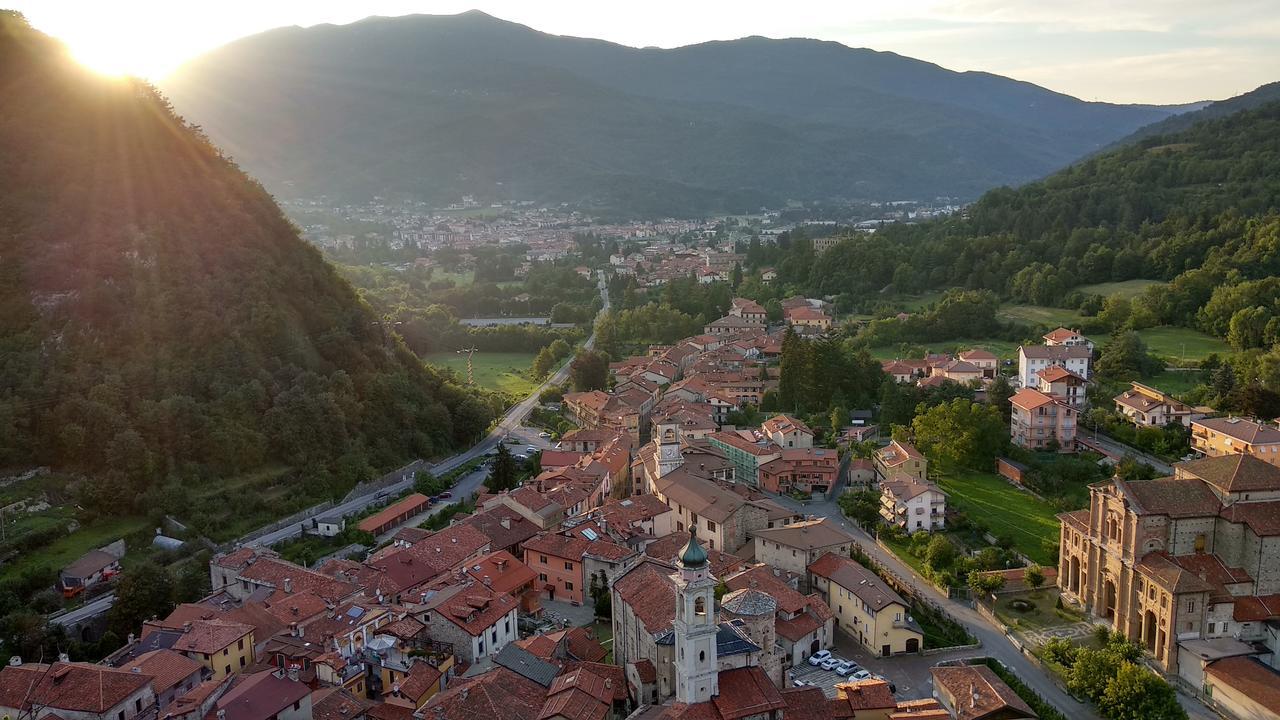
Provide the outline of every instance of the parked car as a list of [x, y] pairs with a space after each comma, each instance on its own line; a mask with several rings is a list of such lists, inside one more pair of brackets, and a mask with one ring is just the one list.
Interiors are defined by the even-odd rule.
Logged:
[[794, 687], [804, 687], [809, 686], [812, 684], [800, 678], [794, 678], [792, 682]]
[[528, 455], [532, 455], [538, 452], [537, 448], [533, 446], [527, 446], [524, 451]]
[[550, 438], [551, 434], [547, 431], [543, 431], [539, 433], [539, 437], [542, 438]]
[[864, 669], [859, 669], [851, 674], [849, 677], [854, 680], [866, 680], [872, 678], [872, 674], [868, 671]]
[[820, 666], [825, 661], [831, 657], [831, 653], [827, 650], [820, 650], [809, 657], [808, 661], [811, 666]]
[[861, 669], [859, 665], [855, 662], [847, 659], [835, 668], [835, 672], [842, 677], [850, 674]]
[[845, 661], [843, 659], [835, 656], [830, 656], [820, 664], [820, 667], [825, 670], [833, 670]]
[[453, 497], [451, 491], [444, 491], [435, 497], [443, 499], [449, 499]]

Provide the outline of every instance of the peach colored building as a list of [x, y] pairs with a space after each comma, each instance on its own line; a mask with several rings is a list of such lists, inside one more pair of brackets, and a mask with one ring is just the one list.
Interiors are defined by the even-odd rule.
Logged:
[[1075, 448], [1075, 437], [1078, 412], [1060, 397], [1029, 388], [1024, 388], [1016, 393], [1011, 399], [1012, 410], [1010, 428], [1012, 442], [1018, 446], [1033, 450], [1045, 449], [1055, 442], [1060, 452], [1073, 452]]

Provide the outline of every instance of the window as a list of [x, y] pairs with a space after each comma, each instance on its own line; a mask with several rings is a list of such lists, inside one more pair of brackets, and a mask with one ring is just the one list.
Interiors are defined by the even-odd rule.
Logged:
[[293, 710], [297, 711], [298, 710], [300, 709], [300, 700], [295, 702], [293, 705]]
[[574, 589], [573, 583], [565, 580], [564, 585], [565, 589], [571, 591]]
[[564, 569], [569, 571], [573, 571], [573, 566], [572, 562], [568, 561], [567, 560], [564, 564]]
[[539, 559], [540, 563], [544, 564], [548, 564], [548, 559], [546, 555], [540, 555]]
[[538, 577], [541, 582], [545, 582], [548, 580], [548, 576], [544, 573], [539, 573]]
[[1216, 623], [1210, 622], [1207, 627], [1207, 634], [1211, 634], [1215, 633], [1216, 629]]
[[142, 701], [139, 697], [139, 699], [135, 699], [135, 712], [141, 712], [142, 708]]
[[243, 651], [244, 647], [244, 638], [241, 638], [238, 643], [238, 649]]
[[705, 598], [701, 597], [696, 597], [694, 605], [694, 613], [698, 616], [705, 616], [706, 612], [706, 607]]
[[227, 647], [223, 649], [222, 653], [224, 657], [229, 655], [229, 647]]
[[246, 657], [242, 655], [239, 659], [239, 663], [241, 668], [244, 668], [246, 665]]
[[509, 634], [510, 632], [510, 623], [509, 618], [504, 621], [504, 634]]
[[224, 674], [226, 675], [230, 675], [232, 671], [231, 665], [226, 665], [224, 669]]
[[1195, 600], [1189, 599], [1186, 604], [1186, 612], [1191, 613], [1195, 612]]
[[706, 527], [708, 531], [712, 532], [716, 532], [716, 523], [710, 520], [706, 520]]

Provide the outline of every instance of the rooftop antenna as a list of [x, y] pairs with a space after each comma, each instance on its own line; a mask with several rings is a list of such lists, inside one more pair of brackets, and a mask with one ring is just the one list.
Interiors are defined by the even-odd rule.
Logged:
[[467, 385], [474, 385], [473, 372], [473, 353], [479, 349], [472, 345], [472, 347], [461, 349], [455, 352], [460, 355], [466, 352], [467, 362]]

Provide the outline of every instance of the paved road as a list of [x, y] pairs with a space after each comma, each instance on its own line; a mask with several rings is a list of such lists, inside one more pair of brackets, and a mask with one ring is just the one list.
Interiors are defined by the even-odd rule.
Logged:
[[1124, 444], [1104, 434], [1089, 432], [1084, 432], [1080, 435], [1089, 441], [1097, 444], [1104, 450], [1122, 459], [1126, 455], [1131, 455], [1140, 461], [1150, 465], [1159, 473], [1163, 475], [1172, 475], [1173, 471], [1171, 466], [1166, 462], [1156, 457]]
[[[508, 435], [520, 438], [524, 444], [542, 448], [549, 447], [549, 442], [537, 436], [539, 431], [523, 426], [523, 421], [537, 404], [539, 395], [549, 386], [562, 384], [569, 376], [570, 358], [546, 381], [508, 411], [485, 437], [466, 451], [439, 462], [429, 468], [436, 475], [442, 474], [484, 455]], [[325, 515], [340, 514], [344, 516], [360, 512], [372, 505], [409, 489], [414, 482], [415, 470], [421, 461], [416, 461], [402, 468], [402, 479], [395, 483], [332, 508]], [[82, 606], [50, 619], [52, 623], [64, 626], [71, 626], [105, 613], [115, 601], [114, 593], [108, 593]], [[269, 546], [301, 534], [304, 525], [299, 523], [244, 541], [244, 545], [258, 547]], [[462, 478], [453, 490], [455, 500], [460, 501], [474, 495], [484, 480], [485, 472], [473, 472]], [[597, 282], [602, 300], [602, 314], [611, 308], [607, 288], [602, 272]], [[595, 329], [583, 345], [589, 349], [595, 346]], [[441, 503], [434, 511], [438, 512], [448, 505]]]
[[[1070, 718], [1086, 720], [1098, 720], [1099, 716], [1058, 688], [1048, 675], [1025, 660], [1017, 648], [1003, 632], [967, 605], [951, 600], [922, 578], [892, 554], [882, 550], [871, 536], [845, 519], [834, 501], [814, 502], [802, 504], [782, 495], [774, 499], [803, 513], [827, 517], [853, 535], [869, 556], [909, 582], [917, 593], [943, 606], [977, 638], [982, 642], [983, 647], [970, 653], [975, 656], [995, 657], [1016, 671], [1026, 684]], [[890, 680], [894, 679], [891, 672], [885, 674]]]
[[[501, 418], [484, 438], [467, 450], [431, 466], [429, 470], [438, 476], [485, 455], [508, 435], [520, 436], [529, 445], [539, 445], [536, 432], [523, 427], [522, 422], [539, 402], [538, 397], [549, 386], [562, 384], [569, 376], [571, 358], [566, 360], [558, 370]], [[325, 515], [349, 515], [360, 512], [374, 504], [409, 489], [414, 481], [414, 473], [406, 472], [403, 479], [378, 491], [355, 499], [326, 511]], [[280, 529], [246, 543], [251, 546], [268, 546], [299, 535], [303, 527], [299, 524]], [[454, 491], [457, 500], [461, 501], [475, 493], [483, 479], [476, 480], [473, 472]], [[608, 311], [610, 304], [606, 283], [600, 278], [598, 285], [603, 303], [601, 313]], [[589, 349], [595, 346], [595, 329], [583, 345]]]
[[[968, 652], [950, 652], [930, 659], [932, 665], [941, 660], [962, 657], [988, 656], [996, 658], [1015, 671], [1027, 685], [1073, 720], [1100, 720], [1100, 716], [1088, 705], [1079, 702], [1060, 689], [1047, 673], [1026, 660], [1002, 629], [988, 620], [966, 604], [952, 600], [922, 578], [894, 555], [881, 549], [870, 535], [845, 519], [834, 501], [799, 503], [786, 496], [775, 496], [775, 500], [802, 513], [830, 518], [856, 538], [867, 554], [902, 578], [907, 579], [916, 592], [943, 606], [982, 643], [982, 648]], [[1179, 701], [1192, 720], [1221, 720], [1218, 716], [1188, 694], [1179, 692]], [[890, 680], [894, 680], [893, 664], [899, 659], [890, 657], [882, 666], [875, 660], [865, 664], [874, 671], [882, 671]], [[916, 686], [907, 694], [911, 697], [928, 697], [929, 691]], [[909, 676], [918, 676], [911, 668], [904, 668]], [[851, 657], [862, 662], [855, 651]], [[916, 685], [925, 681], [915, 677]], [[849, 650], [853, 647], [840, 646]]]

